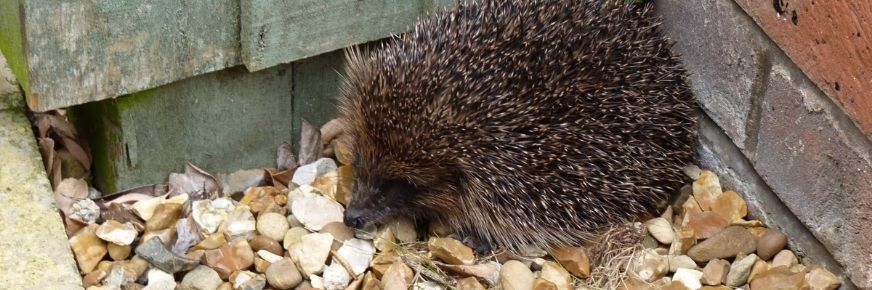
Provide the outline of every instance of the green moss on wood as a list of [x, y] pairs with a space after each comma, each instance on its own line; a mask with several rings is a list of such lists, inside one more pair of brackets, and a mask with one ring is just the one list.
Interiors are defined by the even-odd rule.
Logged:
[[7, 61], [9, 66], [15, 75], [20, 85], [28, 96], [28, 103], [30, 103], [29, 90], [29, 81], [24, 44], [22, 36], [22, 29], [20, 15], [23, 5], [23, 0], [0, 0], [0, 48]]

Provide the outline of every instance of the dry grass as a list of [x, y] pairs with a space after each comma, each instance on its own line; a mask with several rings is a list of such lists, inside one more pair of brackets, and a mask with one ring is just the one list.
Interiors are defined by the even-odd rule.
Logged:
[[576, 280], [576, 285], [579, 285], [581, 289], [615, 289], [622, 285], [630, 273], [630, 265], [643, 248], [640, 242], [643, 236], [643, 232], [636, 225], [630, 224], [626, 224], [613, 227], [606, 231], [598, 241], [589, 246], [591, 254], [591, 273], [589, 279], [580, 279]]

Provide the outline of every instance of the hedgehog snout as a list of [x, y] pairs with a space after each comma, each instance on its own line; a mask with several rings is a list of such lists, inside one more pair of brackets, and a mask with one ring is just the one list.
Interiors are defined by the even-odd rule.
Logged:
[[367, 223], [365, 219], [365, 212], [363, 209], [350, 207], [346, 210], [344, 220], [344, 224], [354, 229], [361, 229], [365, 227]]

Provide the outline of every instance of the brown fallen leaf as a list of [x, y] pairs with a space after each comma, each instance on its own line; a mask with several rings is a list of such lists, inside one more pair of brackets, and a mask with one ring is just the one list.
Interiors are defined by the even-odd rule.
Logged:
[[180, 194], [187, 193], [192, 201], [215, 198], [222, 190], [221, 183], [212, 175], [197, 167], [190, 163], [187, 163], [183, 174], [175, 173], [170, 174], [168, 183], [170, 190], [170, 197]]
[[123, 224], [128, 222], [132, 224], [139, 232], [144, 231], [145, 227], [145, 222], [137, 216], [126, 206], [119, 203], [114, 203], [108, 205], [106, 209], [101, 209], [101, 217], [105, 220], [114, 220], [119, 222]]
[[297, 166], [294, 154], [293, 153], [293, 146], [287, 142], [283, 142], [279, 147], [277, 151], [277, 156], [276, 165], [278, 170], [285, 170], [293, 168]]
[[58, 209], [62, 211], [65, 215], [70, 216], [72, 205], [81, 200], [87, 198], [89, 189], [87, 183], [79, 179], [69, 178], [61, 181], [56, 187], [54, 191], [54, 196]]
[[299, 157], [299, 161], [298, 164], [302, 166], [313, 162], [319, 159], [322, 150], [320, 131], [305, 120], [302, 120], [301, 133]]
[[265, 171], [268, 177], [267, 185], [275, 187], [279, 190], [283, 190], [288, 188], [288, 184], [289, 184], [295, 170], [296, 169], [285, 170], [281, 171], [277, 171], [274, 169], [267, 168]]
[[130, 204], [142, 199], [163, 195], [168, 193], [170, 187], [166, 184], [152, 184], [129, 189], [109, 194], [103, 195], [102, 197], [94, 199], [95, 203], [103, 210], [107, 208], [111, 204]]

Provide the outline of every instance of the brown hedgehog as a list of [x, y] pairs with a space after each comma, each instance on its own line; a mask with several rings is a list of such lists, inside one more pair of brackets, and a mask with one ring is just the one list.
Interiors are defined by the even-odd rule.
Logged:
[[688, 88], [685, 71], [659, 30], [659, 20], [652, 16], [651, 6], [628, 3], [624, 0], [482, 0], [420, 21], [408, 32], [368, 55], [351, 51], [339, 108], [353, 147], [355, 182], [344, 222], [358, 228], [382, 221], [388, 216], [403, 215], [442, 222], [484, 248], [502, 247], [516, 250], [528, 246], [576, 245], [590, 240], [602, 229], [656, 210], [683, 184], [682, 167], [694, 160], [695, 100]]

